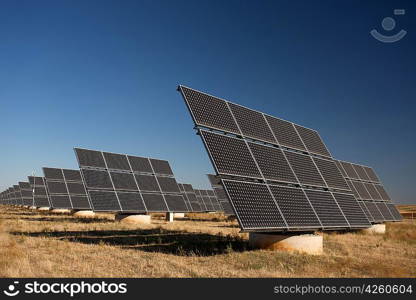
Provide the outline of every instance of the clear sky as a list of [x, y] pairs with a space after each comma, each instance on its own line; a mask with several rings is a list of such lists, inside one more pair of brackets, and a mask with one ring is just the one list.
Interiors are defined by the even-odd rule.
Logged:
[[[214, 171], [201, 141], [195, 134], [190, 116], [176, 87], [183, 84], [318, 130], [335, 158], [371, 165], [375, 168], [396, 203], [415, 202], [416, 164], [416, 57], [416, 5], [409, 1], [206, 1], [2, 1], [0, 5], [0, 190], [23, 180], [33, 171], [40, 175], [42, 166], [77, 168], [73, 146], [166, 159], [170, 161], [178, 180], [202, 188], [210, 186], [204, 174]], [[368, 33], [373, 29], [389, 36], [404, 28], [408, 34], [400, 41], [388, 44], [376, 40]], [[396, 20], [396, 28], [388, 32], [381, 27], [381, 20], [389, 16]], [[406, 15], [392, 15], [395, 8], [406, 9]]]

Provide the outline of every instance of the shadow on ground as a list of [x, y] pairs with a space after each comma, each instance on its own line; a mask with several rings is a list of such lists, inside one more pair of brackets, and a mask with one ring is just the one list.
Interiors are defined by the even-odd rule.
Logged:
[[[49, 216], [41, 217], [36, 216], [32, 217], [19, 217], [19, 219], [31, 222], [62, 222], [83, 223], [114, 223], [114, 220], [95, 218], [85, 218], [65, 217], [47, 217]], [[6, 217], [2, 219], [17, 219], [15, 218], [9, 218]]]
[[157, 228], [158, 229], [136, 230], [130, 230], [88, 231], [67, 231], [45, 232], [11, 232], [15, 235], [21, 235], [33, 237], [51, 237], [68, 241], [81, 243], [119, 246], [126, 249], [134, 249], [149, 252], [155, 252], [185, 256], [197, 255], [198, 256], [209, 256], [227, 253], [235, 251], [240, 252], [249, 250], [248, 241], [244, 240], [239, 237], [206, 234], [202, 233], [192, 233], [181, 231], [173, 231]]

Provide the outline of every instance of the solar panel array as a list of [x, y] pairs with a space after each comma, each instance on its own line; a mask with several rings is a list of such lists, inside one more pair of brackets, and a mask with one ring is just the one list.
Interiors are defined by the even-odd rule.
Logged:
[[207, 176], [211, 184], [213, 190], [223, 211], [225, 215], [229, 215], [230, 216], [235, 215], [234, 210], [229, 200], [221, 183], [221, 179], [216, 176], [217, 175], [211, 174], [207, 174]]
[[43, 169], [47, 190], [49, 195], [52, 208], [71, 209], [81, 210], [84, 209], [91, 209], [86, 192], [85, 186], [82, 181], [81, 175], [79, 170], [64, 169], [58, 168], [50, 168], [44, 167]]
[[81, 172], [82, 179], [86, 188], [93, 211], [116, 211], [130, 213], [165, 212], [188, 212], [189, 209], [184, 199], [168, 162], [164, 160], [140, 157], [78, 148], [74, 148]]
[[384, 188], [373, 168], [366, 166], [339, 160], [336, 162], [338, 167], [366, 215], [372, 223], [378, 223], [388, 221], [401, 221], [402, 217], [395, 206], [391, 201], [390, 197]]
[[371, 225], [364, 211], [354, 197], [351, 190], [317, 131], [268, 115], [183, 86], [178, 87], [190, 112], [199, 134], [202, 139], [217, 174], [233, 207], [241, 228], [245, 231], [266, 231], [351, 228], [363, 228]]

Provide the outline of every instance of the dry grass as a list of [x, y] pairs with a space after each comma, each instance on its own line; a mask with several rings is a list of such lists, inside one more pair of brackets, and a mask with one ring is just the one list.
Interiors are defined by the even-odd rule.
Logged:
[[127, 225], [114, 222], [111, 215], [101, 215], [95, 219], [78, 219], [71, 216], [44, 214], [17, 208], [1, 207], [0, 212], [0, 276], [5, 277], [416, 277], [416, 222], [410, 220], [400, 223], [388, 224], [387, 235], [366, 235], [359, 233], [324, 233], [324, 255], [316, 256], [248, 249], [247, 234], [240, 234], [237, 223], [220, 215], [191, 215], [192, 220], [180, 220], [168, 224], [162, 218], [155, 219], [151, 225]]

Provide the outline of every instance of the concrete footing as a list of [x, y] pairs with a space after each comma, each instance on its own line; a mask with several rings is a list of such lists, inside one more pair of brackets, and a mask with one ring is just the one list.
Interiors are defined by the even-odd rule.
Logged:
[[116, 214], [115, 216], [115, 220], [121, 222], [121, 223], [136, 224], [151, 224], [151, 216], [149, 215], [143, 215], [137, 214], [139, 215], [125, 214]]
[[35, 210], [38, 208], [35, 206], [30, 206], [29, 209], [31, 210]]
[[49, 207], [40, 207], [36, 209], [39, 211], [50, 211], [51, 208]]
[[276, 250], [292, 252], [297, 252], [315, 255], [319, 255], [323, 253], [323, 237], [319, 235], [309, 234], [289, 234], [267, 233], [249, 233], [249, 243], [251, 247], [261, 249]]
[[86, 218], [90, 218], [95, 216], [95, 213], [91, 210], [80, 210], [78, 211], [74, 211], [73, 214], [74, 217]]
[[165, 221], [166, 220], [168, 222], [173, 222], [174, 220], [174, 213], [166, 213]]
[[375, 224], [368, 228], [362, 230], [363, 233], [372, 234], [385, 234], [386, 230], [386, 225], [384, 224]]
[[71, 212], [71, 210], [69, 209], [60, 209], [54, 208], [56, 209], [52, 209], [51, 212], [53, 213], [62, 214], [66, 214]]
[[174, 218], [180, 219], [181, 218], [185, 218], [185, 213], [174, 213]]

